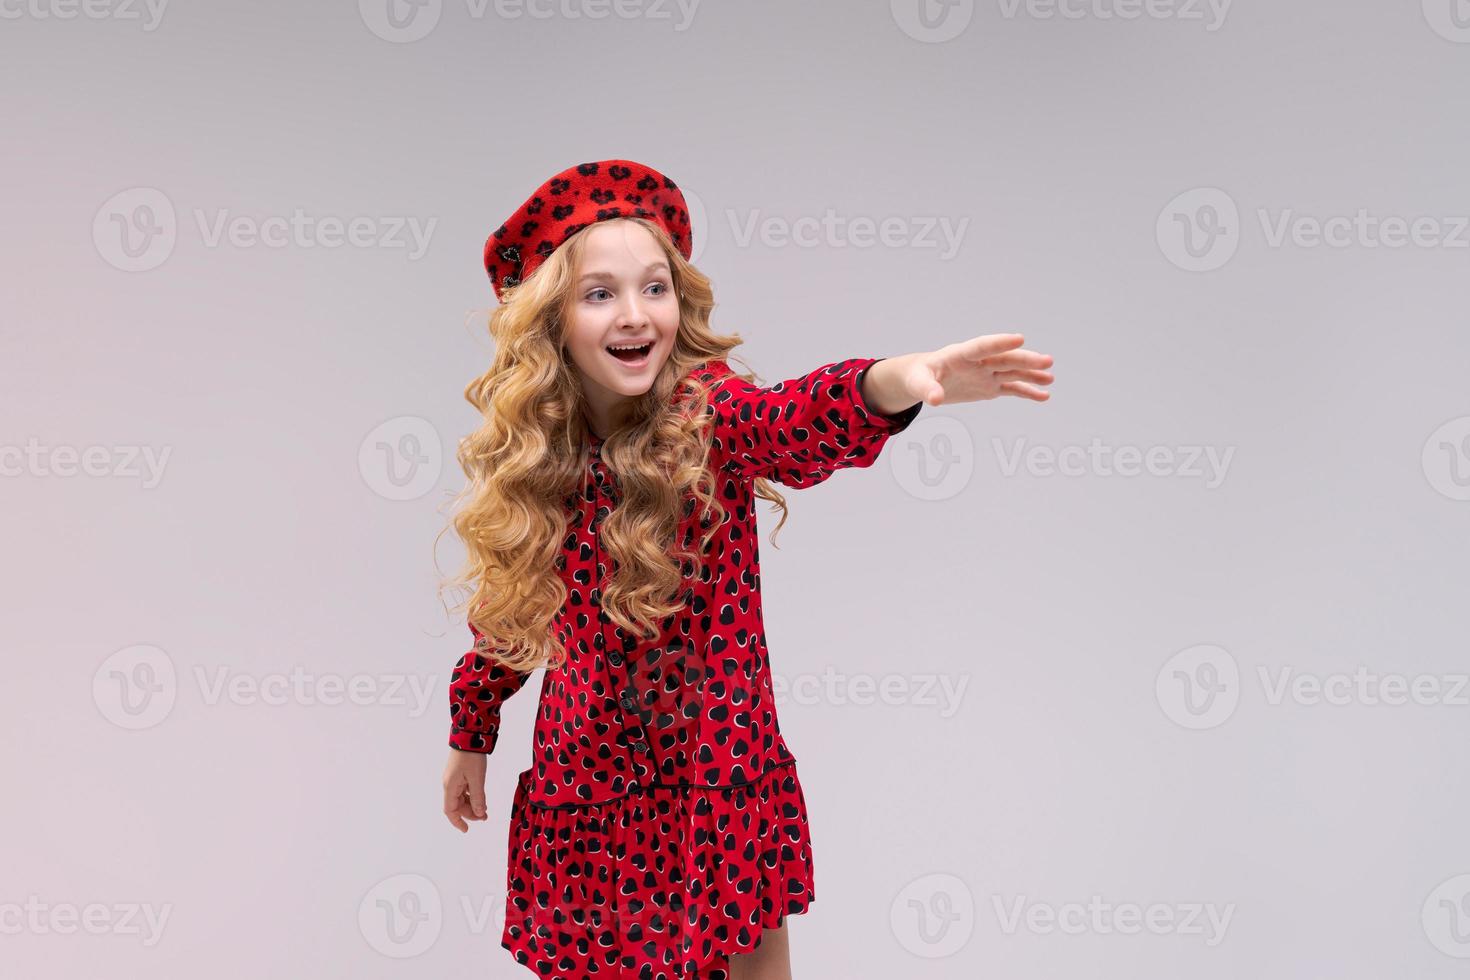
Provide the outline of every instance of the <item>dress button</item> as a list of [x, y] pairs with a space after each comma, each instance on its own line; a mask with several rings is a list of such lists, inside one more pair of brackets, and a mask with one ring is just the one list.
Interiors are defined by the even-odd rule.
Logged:
[[637, 705], [634, 699], [626, 695], [624, 695], [620, 700], [621, 705], [625, 710], [630, 711], [634, 710]]
[[648, 744], [640, 740], [632, 743], [631, 748], [634, 752], [640, 753], [647, 753], [649, 749]]
[[623, 662], [623, 657], [618, 653], [612, 652], [608, 654], [608, 658], [611, 665], [615, 667], [621, 666]]

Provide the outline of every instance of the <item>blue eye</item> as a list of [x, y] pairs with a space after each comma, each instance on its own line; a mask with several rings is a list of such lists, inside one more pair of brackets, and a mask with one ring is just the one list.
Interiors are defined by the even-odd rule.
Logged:
[[[598, 287], [586, 293], [585, 299], [589, 301], [597, 301], [597, 294], [610, 292], [604, 287]], [[661, 282], [657, 282], [650, 284], [653, 287], [657, 287], [659, 291], [654, 295], [664, 295], [669, 291], [669, 287], [665, 284]]]

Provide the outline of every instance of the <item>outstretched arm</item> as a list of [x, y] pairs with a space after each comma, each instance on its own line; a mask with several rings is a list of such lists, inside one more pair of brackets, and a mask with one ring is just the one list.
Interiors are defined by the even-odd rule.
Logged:
[[907, 428], [924, 406], [916, 397], [890, 412], [877, 410], [866, 402], [864, 376], [884, 359], [857, 357], [827, 364], [805, 374], [768, 386], [759, 386], [735, 374], [725, 361], [706, 362], [694, 374], [711, 385], [709, 409], [714, 418], [714, 451], [723, 470], [749, 478], [762, 477], [796, 489], [820, 483], [838, 469], [871, 466], [887, 438]]
[[892, 412], [913, 404], [917, 400], [933, 406], [983, 400], [1008, 395], [1046, 402], [1050, 393], [1041, 388], [1054, 380], [1049, 368], [1053, 363], [1052, 356], [1020, 348], [1025, 338], [1020, 334], [991, 334], [955, 343], [934, 351], [913, 353], [881, 359], [867, 373], [863, 395], [869, 406], [880, 412]]

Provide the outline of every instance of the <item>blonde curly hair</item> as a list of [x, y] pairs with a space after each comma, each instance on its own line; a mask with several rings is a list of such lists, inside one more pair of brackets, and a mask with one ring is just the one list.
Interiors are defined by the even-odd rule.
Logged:
[[[452, 527], [466, 545], [466, 561], [458, 574], [440, 584], [469, 595], [455, 610], [469, 608], [468, 621], [498, 662], [521, 671], [564, 664], [565, 652], [552, 627], [568, 596], [557, 570], [565, 565], [559, 552], [568, 531], [568, 497], [580, 493], [586, 473], [586, 406], [580, 380], [563, 344], [588, 231], [595, 223], [574, 234], [521, 283], [506, 288], [488, 323], [496, 349], [490, 369], [467, 385], [465, 397], [482, 414], [483, 424], [459, 443], [458, 458], [469, 482], [456, 499]], [[657, 636], [656, 622], [680, 611], [687, 599], [678, 593], [685, 575], [698, 575], [708, 542], [727, 515], [713, 492], [715, 477], [709, 466], [711, 412], [708, 387], [688, 376], [701, 362], [723, 360], [743, 339], [711, 332], [709, 322], [714, 303], [710, 280], [685, 258], [660, 226], [640, 217], [619, 217], [647, 228], [665, 252], [681, 314], [672, 350], [650, 390], [627, 404], [624, 424], [604, 441], [601, 458], [620, 483], [621, 499], [601, 527], [614, 570], [601, 595], [601, 607], [613, 622], [647, 640]], [[674, 541], [680, 522], [697, 504], [705, 532], [695, 552], [692, 540]], [[781, 509], [778, 533], [788, 514], [785, 500], [768, 480], [756, 478], [755, 494]]]

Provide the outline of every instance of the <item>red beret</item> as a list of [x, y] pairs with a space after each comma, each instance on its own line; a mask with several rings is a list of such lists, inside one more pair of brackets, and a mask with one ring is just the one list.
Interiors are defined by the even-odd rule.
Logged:
[[549, 178], [485, 243], [484, 262], [498, 299], [503, 288], [523, 282], [553, 251], [579, 230], [596, 221], [629, 216], [643, 217], [661, 226], [687, 260], [692, 252], [692, 231], [685, 199], [674, 182], [650, 167], [628, 160], [607, 160], [576, 165]]

